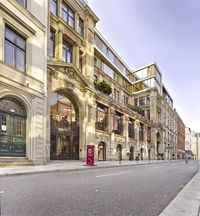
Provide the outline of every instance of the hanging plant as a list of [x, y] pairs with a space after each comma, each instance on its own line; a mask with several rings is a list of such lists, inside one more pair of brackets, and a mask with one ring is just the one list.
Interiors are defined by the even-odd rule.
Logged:
[[144, 111], [138, 106], [134, 106], [130, 104], [128, 104], [129, 109], [133, 110], [134, 111], [143, 116], [144, 116]]
[[95, 82], [95, 88], [107, 95], [109, 95], [113, 92], [112, 91], [111, 85], [110, 85], [104, 81], [102, 81], [98, 83]]

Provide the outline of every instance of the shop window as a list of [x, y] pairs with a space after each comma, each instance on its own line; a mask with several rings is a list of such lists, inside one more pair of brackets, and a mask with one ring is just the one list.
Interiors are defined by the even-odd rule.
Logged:
[[116, 113], [113, 117], [113, 129], [116, 134], [123, 135], [123, 115], [120, 113], [116, 112]]
[[133, 119], [129, 118], [128, 127], [128, 136], [131, 138], [135, 138], [135, 121]]
[[96, 129], [100, 130], [107, 131], [108, 127], [108, 108], [105, 106], [99, 103], [97, 104], [96, 115], [96, 123], [95, 125]]

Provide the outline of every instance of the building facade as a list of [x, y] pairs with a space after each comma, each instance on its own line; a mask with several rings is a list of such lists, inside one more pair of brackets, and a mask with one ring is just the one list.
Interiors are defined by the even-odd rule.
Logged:
[[0, 87], [0, 157], [23, 157], [31, 161], [35, 164], [46, 164], [46, 120], [47, 84], [46, 80], [47, 74], [46, 62], [47, 54], [47, 1], [43, 0], [39, 1], [20, 0], [0, 0]]
[[177, 128], [178, 144], [178, 158], [182, 159], [185, 158], [185, 125], [179, 115], [177, 115]]
[[[99, 19], [84, 0], [50, 0], [48, 5], [46, 0], [38, 1], [6, 1], [0, 0], [2, 30], [1, 41], [3, 41], [0, 62], [0, 116], [1, 130], [0, 157], [25, 157], [37, 164], [44, 164], [52, 160], [80, 160], [85, 161], [87, 145], [95, 145], [95, 160], [103, 161], [108, 160], [120, 160], [169, 159], [176, 158], [178, 153], [177, 140], [177, 114], [173, 107], [173, 102], [162, 82], [162, 74], [157, 64], [153, 63], [135, 70], [130, 69], [101, 34], [94, 28]], [[41, 11], [39, 17], [37, 11]], [[9, 54], [13, 53], [13, 59]]]
[[197, 160], [200, 160], [200, 133], [196, 133], [195, 136], [196, 134], [196, 138], [197, 150]]

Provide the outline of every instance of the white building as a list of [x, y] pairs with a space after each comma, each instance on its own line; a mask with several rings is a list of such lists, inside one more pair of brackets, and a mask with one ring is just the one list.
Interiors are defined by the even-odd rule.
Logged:
[[7, 157], [13, 158], [18, 157], [31, 161], [35, 164], [44, 164], [46, 160], [45, 150], [46, 148], [46, 94], [47, 66], [46, 62], [47, 56], [47, 27], [48, 11], [47, 9], [48, 1], [44, 0], [0, 0], [0, 159]]

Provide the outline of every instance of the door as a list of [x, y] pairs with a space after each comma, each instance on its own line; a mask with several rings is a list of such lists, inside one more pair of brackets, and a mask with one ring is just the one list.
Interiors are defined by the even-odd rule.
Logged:
[[24, 157], [26, 154], [26, 118], [18, 115], [14, 113], [0, 112], [0, 156], [15, 157]]

